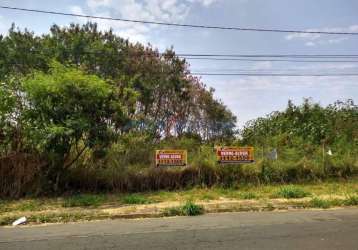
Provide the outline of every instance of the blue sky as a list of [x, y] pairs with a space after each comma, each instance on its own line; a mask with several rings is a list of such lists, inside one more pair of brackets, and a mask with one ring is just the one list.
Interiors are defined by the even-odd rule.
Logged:
[[[106, 16], [169, 22], [232, 26], [307, 30], [314, 29], [343, 32], [358, 32], [358, 0], [302, 0], [298, 1], [278, 0], [82, 0], [78, 1], [70, 0], [49, 1], [45, 0], [0, 0], [0, 4], [9, 6]], [[103, 21], [98, 24], [103, 29], [113, 28], [117, 34], [131, 40], [152, 44], [162, 50], [171, 46], [179, 53], [242, 54], [358, 54], [358, 36], [312, 35], [242, 32], [177, 28]], [[256, 77], [230, 76], [203, 76], [202, 80], [208, 86], [216, 88], [216, 97], [221, 99], [237, 116], [240, 126], [249, 120], [269, 113], [274, 110], [284, 110], [289, 98], [299, 104], [304, 97], [311, 97], [324, 106], [338, 99], [353, 99], [358, 103], [358, 77]], [[217, 71], [230, 73], [238, 70], [268, 72], [353, 73], [358, 73], [358, 63], [315, 63], [204, 61], [190, 60], [192, 71], [218, 72]], [[26, 27], [38, 34], [46, 33], [52, 24], [67, 25], [72, 22], [87, 22], [85, 18], [66, 17], [27, 13], [0, 9], [0, 33], [5, 33], [12, 22], [22, 28]]]

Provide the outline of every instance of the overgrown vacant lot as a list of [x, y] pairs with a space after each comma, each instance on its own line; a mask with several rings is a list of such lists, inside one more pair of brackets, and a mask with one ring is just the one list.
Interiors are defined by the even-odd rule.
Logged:
[[230, 202], [243, 202], [239, 209], [231, 208], [232, 211], [251, 210], [255, 210], [252, 204], [261, 204], [268, 209], [275, 209], [275, 202], [279, 201], [291, 206], [303, 208], [313, 207], [320, 208], [328, 208], [338, 206], [353, 206], [358, 205], [358, 178], [353, 178], [348, 180], [335, 180], [319, 183], [311, 183], [292, 185], [242, 185], [235, 188], [224, 188], [220, 187], [206, 188], [196, 188], [174, 192], [164, 191], [143, 193], [125, 194], [82, 194], [67, 196], [47, 198], [31, 198], [16, 200], [2, 200], [0, 204], [0, 224], [5, 225], [10, 223], [17, 217], [24, 215], [29, 217], [30, 222], [64, 222], [88, 219], [108, 218], [112, 217], [102, 211], [119, 208], [131, 208], [124, 211], [128, 214], [136, 212], [136, 206], [146, 207], [156, 212], [159, 205], [161, 211], [160, 216], [177, 215], [183, 215], [176, 205], [180, 204], [185, 208], [184, 204], [190, 201], [190, 206], [196, 203], [203, 204]]

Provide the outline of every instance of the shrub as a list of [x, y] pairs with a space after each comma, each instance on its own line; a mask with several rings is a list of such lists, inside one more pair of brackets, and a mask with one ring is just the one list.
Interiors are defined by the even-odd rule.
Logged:
[[311, 194], [307, 192], [300, 187], [292, 186], [281, 187], [277, 194], [280, 197], [287, 198], [285, 199], [298, 198], [303, 198]]

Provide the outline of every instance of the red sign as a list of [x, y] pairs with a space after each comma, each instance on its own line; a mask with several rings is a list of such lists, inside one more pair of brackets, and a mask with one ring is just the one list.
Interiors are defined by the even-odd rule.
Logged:
[[156, 150], [156, 165], [159, 166], [183, 166], [187, 165], [187, 151], [185, 150]]
[[218, 162], [223, 163], [250, 163], [254, 162], [254, 157], [253, 153], [254, 149], [253, 147], [224, 147], [222, 148], [217, 148], [217, 156]]

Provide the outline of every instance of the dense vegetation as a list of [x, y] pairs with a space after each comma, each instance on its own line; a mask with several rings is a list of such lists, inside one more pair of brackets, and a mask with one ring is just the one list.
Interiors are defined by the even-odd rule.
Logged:
[[[47, 35], [37, 36], [30, 32], [18, 30], [13, 26], [6, 37], [0, 37], [0, 96], [1, 100], [0, 119], [1, 189], [3, 193], [21, 195], [24, 190], [28, 191], [27, 184], [36, 188], [36, 192], [56, 191], [66, 183], [64, 175], [82, 163], [87, 166], [91, 164], [97, 169], [111, 165], [116, 169], [117, 165], [130, 164], [134, 161], [139, 162], [138, 155], [143, 151], [147, 156], [153, 152], [144, 145], [154, 145], [164, 138], [177, 137], [191, 137], [206, 141], [233, 138], [236, 120], [232, 113], [219, 101], [213, 98], [213, 89], [208, 90], [199, 79], [191, 75], [186, 61], [177, 57], [171, 48], [162, 54], [150, 46], [145, 47], [140, 44], [132, 44], [114, 35], [112, 31], [104, 32], [98, 31], [96, 24], [89, 23], [82, 26], [78, 25], [62, 28], [54, 25]], [[144, 147], [130, 148], [129, 144], [141, 141]], [[145, 157], [144, 165], [148, 163], [149, 157]], [[107, 155], [113, 155], [108, 160]]]
[[[286, 110], [249, 122], [238, 136], [236, 129], [236, 118], [224, 104], [213, 97], [214, 89], [208, 89], [198, 78], [191, 76], [188, 63], [175, 55], [172, 48], [161, 54], [149, 45], [133, 44], [114, 35], [112, 31], [102, 32], [97, 30], [96, 24], [89, 23], [83, 26], [77, 25], [61, 28], [54, 25], [47, 35], [37, 36], [30, 32], [18, 30], [13, 26], [5, 37], [0, 38], [0, 195], [6, 197], [33, 194], [37, 195], [79, 190], [92, 191], [141, 191], [157, 189], [172, 189], [195, 185], [234, 185], [240, 181], [260, 182], [283, 181], [295, 181], [333, 176], [349, 176], [357, 172], [358, 109], [353, 101], [339, 102], [325, 108], [306, 100], [302, 106], [296, 106], [290, 102]], [[213, 152], [213, 145], [255, 145], [257, 162], [253, 165], [218, 167]], [[169, 170], [153, 168], [153, 153], [155, 148], [183, 148], [189, 150], [190, 168]], [[266, 160], [266, 153], [275, 148], [278, 152], [278, 161]], [[333, 155], [325, 158], [326, 150], [331, 150]]]

